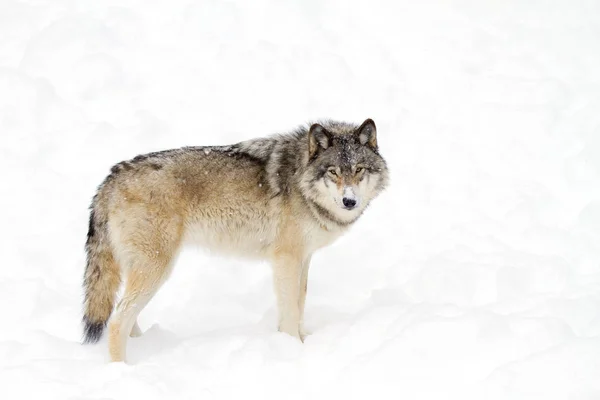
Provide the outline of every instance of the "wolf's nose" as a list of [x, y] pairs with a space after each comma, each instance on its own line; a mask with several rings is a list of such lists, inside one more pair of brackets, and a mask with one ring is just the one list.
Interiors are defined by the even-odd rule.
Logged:
[[350, 209], [355, 207], [357, 202], [356, 201], [355, 199], [344, 197], [342, 200], [343, 204], [346, 208]]

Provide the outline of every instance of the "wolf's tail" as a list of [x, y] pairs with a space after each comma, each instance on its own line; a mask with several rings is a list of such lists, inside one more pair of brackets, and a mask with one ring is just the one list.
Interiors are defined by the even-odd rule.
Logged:
[[96, 196], [92, 203], [89, 222], [89, 227], [85, 249], [87, 254], [87, 263], [85, 271], [83, 284], [85, 293], [83, 322], [84, 326], [84, 343], [95, 343], [99, 341], [103, 331], [112, 312], [116, 295], [121, 281], [119, 266], [115, 259], [109, 242], [108, 231], [108, 214]]

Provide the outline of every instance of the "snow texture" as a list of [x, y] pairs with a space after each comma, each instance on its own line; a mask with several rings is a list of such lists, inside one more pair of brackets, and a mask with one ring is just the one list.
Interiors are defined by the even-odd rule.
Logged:
[[[439, 399], [600, 399], [600, 3], [592, 0], [546, 1], [407, 0], [352, 3], [345, 1], [282, 1], [2, 0], [0, 7], [0, 168], [4, 190], [0, 200], [3, 260], [0, 269], [0, 387], [5, 399]], [[142, 153], [189, 145], [217, 146], [282, 131], [321, 117], [359, 122], [372, 117], [377, 124], [379, 145], [391, 168], [391, 185], [344, 238], [313, 257], [305, 322], [312, 333], [303, 345], [275, 331], [276, 315], [269, 265], [214, 257], [195, 248], [184, 252], [170, 280], [141, 315], [142, 337], [129, 340], [130, 364], [108, 363], [106, 337], [97, 345], [81, 345], [81, 288], [88, 207], [94, 191], [114, 163]]]

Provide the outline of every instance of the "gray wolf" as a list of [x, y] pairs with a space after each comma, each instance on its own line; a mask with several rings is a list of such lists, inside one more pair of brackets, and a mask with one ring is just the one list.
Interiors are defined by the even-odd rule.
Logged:
[[[97, 342], [108, 324], [108, 345], [111, 361], [125, 361], [127, 338], [141, 334], [136, 318], [167, 278], [183, 245], [194, 243], [221, 254], [271, 261], [278, 312], [278, 330], [304, 341], [303, 323], [309, 265], [313, 253], [337, 240], [361, 216], [369, 204], [388, 185], [388, 168], [378, 149], [376, 125], [369, 118], [361, 124], [327, 121], [305, 125], [290, 133], [245, 141], [229, 146], [189, 147], [146, 154], [116, 164], [99, 187], [92, 201], [86, 246], [87, 262], [84, 277], [84, 342]], [[110, 321], [117, 293], [123, 281], [123, 294]]]

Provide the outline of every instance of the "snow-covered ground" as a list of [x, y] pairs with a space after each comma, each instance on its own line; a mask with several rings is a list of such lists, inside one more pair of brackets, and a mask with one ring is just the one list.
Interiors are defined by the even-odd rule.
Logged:
[[[0, 2], [0, 207], [2, 262], [0, 266], [0, 391], [5, 399], [237, 399], [241, 398], [282, 399], [600, 399], [600, 3], [592, 0], [544, 1], [411, 0], [352, 3], [345, 1], [142, 1], [4, 0]], [[360, 122], [369, 116], [377, 122], [381, 149], [391, 168], [391, 185], [345, 237], [313, 258], [307, 305], [307, 326], [313, 333], [303, 345], [275, 331], [275, 306], [268, 265], [216, 258], [194, 249], [184, 252], [171, 278], [139, 318], [146, 335], [129, 341], [130, 364], [108, 364], [105, 339], [97, 346], [81, 346], [81, 286], [88, 207], [95, 189], [114, 163], [146, 152], [188, 145], [225, 144], [289, 129], [322, 116]]]

